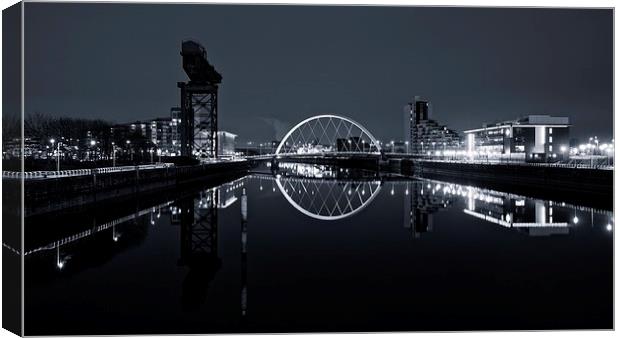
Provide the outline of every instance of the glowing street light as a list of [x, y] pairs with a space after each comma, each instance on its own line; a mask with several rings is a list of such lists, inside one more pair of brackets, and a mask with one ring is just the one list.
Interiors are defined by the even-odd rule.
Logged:
[[115, 157], [116, 151], [116, 149], [115, 142], [111, 142], [113, 150], [113, 167], [115, 167], [115, 161], [116, 155]]
[[[60, 170], [60, 143], [62, 142], [57, 142], [57, 172], [61, 171]], [[53, 138], [52, 139], [51, 137], [50, 142], [52, 145], [52, 149], [53, 147], [55, 142], [57, 141]]]

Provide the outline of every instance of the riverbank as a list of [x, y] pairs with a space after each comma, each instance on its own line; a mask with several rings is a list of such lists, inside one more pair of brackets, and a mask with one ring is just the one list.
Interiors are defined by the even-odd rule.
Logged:
[[[135, 170], [115, 172], [93, 172], [87, 175], [61, 177], [42, 179], [28, 179], [24, 180], [25, 217], [41, 214], [68, 208], [102, 202], [111, 199], [117, 200], [126, 197], [132, 197], [148, 193], [154, 193], [170, 189], [175, 189], [205, 181], [213, 180], [219, 177], [233, 177], [247, 172], [252, 164], [246, 161], [230, 161], [188, 166], [174, 166], [145, 170], [141, 170], [137, 166]], [[3, 179], [4, 192], [20, 190], [21, 179]]]
[[389, 168], [397, 168], [406, 175], [450, 181], [455, 183], [468, 184], [487, 187], [492, 189], [507, 190], [529, 196], [547, 199], [558, 200], [611, 210], [613, 209], [613, 170], [528, 165], [500, 164], [462, 163], [444, 161], [404, 160], [397, 164], [392, 162]]

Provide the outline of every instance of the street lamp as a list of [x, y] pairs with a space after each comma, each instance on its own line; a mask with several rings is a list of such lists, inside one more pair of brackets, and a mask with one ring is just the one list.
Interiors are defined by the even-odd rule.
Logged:
[[[95, 156], [93, 156], [91, 155], [95, 154], [96, 152], [92, 149], [90, 149], [89, 152], [89, 156], [91, 156], [92, 156], [92, 161], [93, 160], [96, 160]], [[96, 140], [93, 139], [92, 141], [91, 139], [89, 143], [91, 147], [94, 147], [96, 144], [97, 143]]]
[[115, 167], [115, 159], [116, 149], [115, 142], [110, 143], [112, 144], [113, 152], [113, 167]]
[[130, 159], [133, 163], [133, 150], [130, 146], [131, 142], [130, 140], [126, 140], [126, 144], [128, 145], [129, 149], [128, 151], [130, 152]]
[[[57, 142], [57, 172], [61, 171], [60, 170], [60, 143], [62, 142]], [[55, 142], [56, 144], [56, 140], [52, 138], [51, 140], [50, 138], [50, 142], [52, 145], [52, 150]]]
[[[599, 145], [599, 141], [596, 135], [594, 138], [595, 146], [595, 150], [598, 150]], [[600, 155], [600, 151], [601, 150], [597, 151]]]

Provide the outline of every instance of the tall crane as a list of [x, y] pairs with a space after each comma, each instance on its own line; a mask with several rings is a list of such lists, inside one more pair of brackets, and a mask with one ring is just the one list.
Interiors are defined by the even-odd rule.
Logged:
[[203, 161], [217, 158], [218, 143], [217, 136], [218, 129], [217, 118], [218, 88], [223, 76], [216, 71], [215, 67], [208, 62], [206, 49], [200, 43], [190, 40], [184, 40], [181, 46], [181, 52], [183, 68], [189, 79], [189, 82], [178, 82], [177, 84], [181, 91], [180, 137], [181, 147], [181, 156], [195, 157]]

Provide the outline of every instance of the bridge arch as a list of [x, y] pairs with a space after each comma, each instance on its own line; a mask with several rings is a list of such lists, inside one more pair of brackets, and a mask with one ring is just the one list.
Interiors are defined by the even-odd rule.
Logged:
[[275, 155], [298, 153], [344, 152], [356, 152], [379, 153], [381, 149], [379, 142], [363, 125], [347, 117], [338, 115], [324, 114], [310, 117], [300, 122], [287, 132], [275, 151]]
[[377, 180], [372, 181], [336, 180], [332, 180], [301, 178], [279, 177], [274, 179], [280, 191], [285, 198], [296, 210], [309, 217], [323, 221], [334, 221], [350, 217], [358, 213], [370, 205], [381, 190], [381, 181]]

